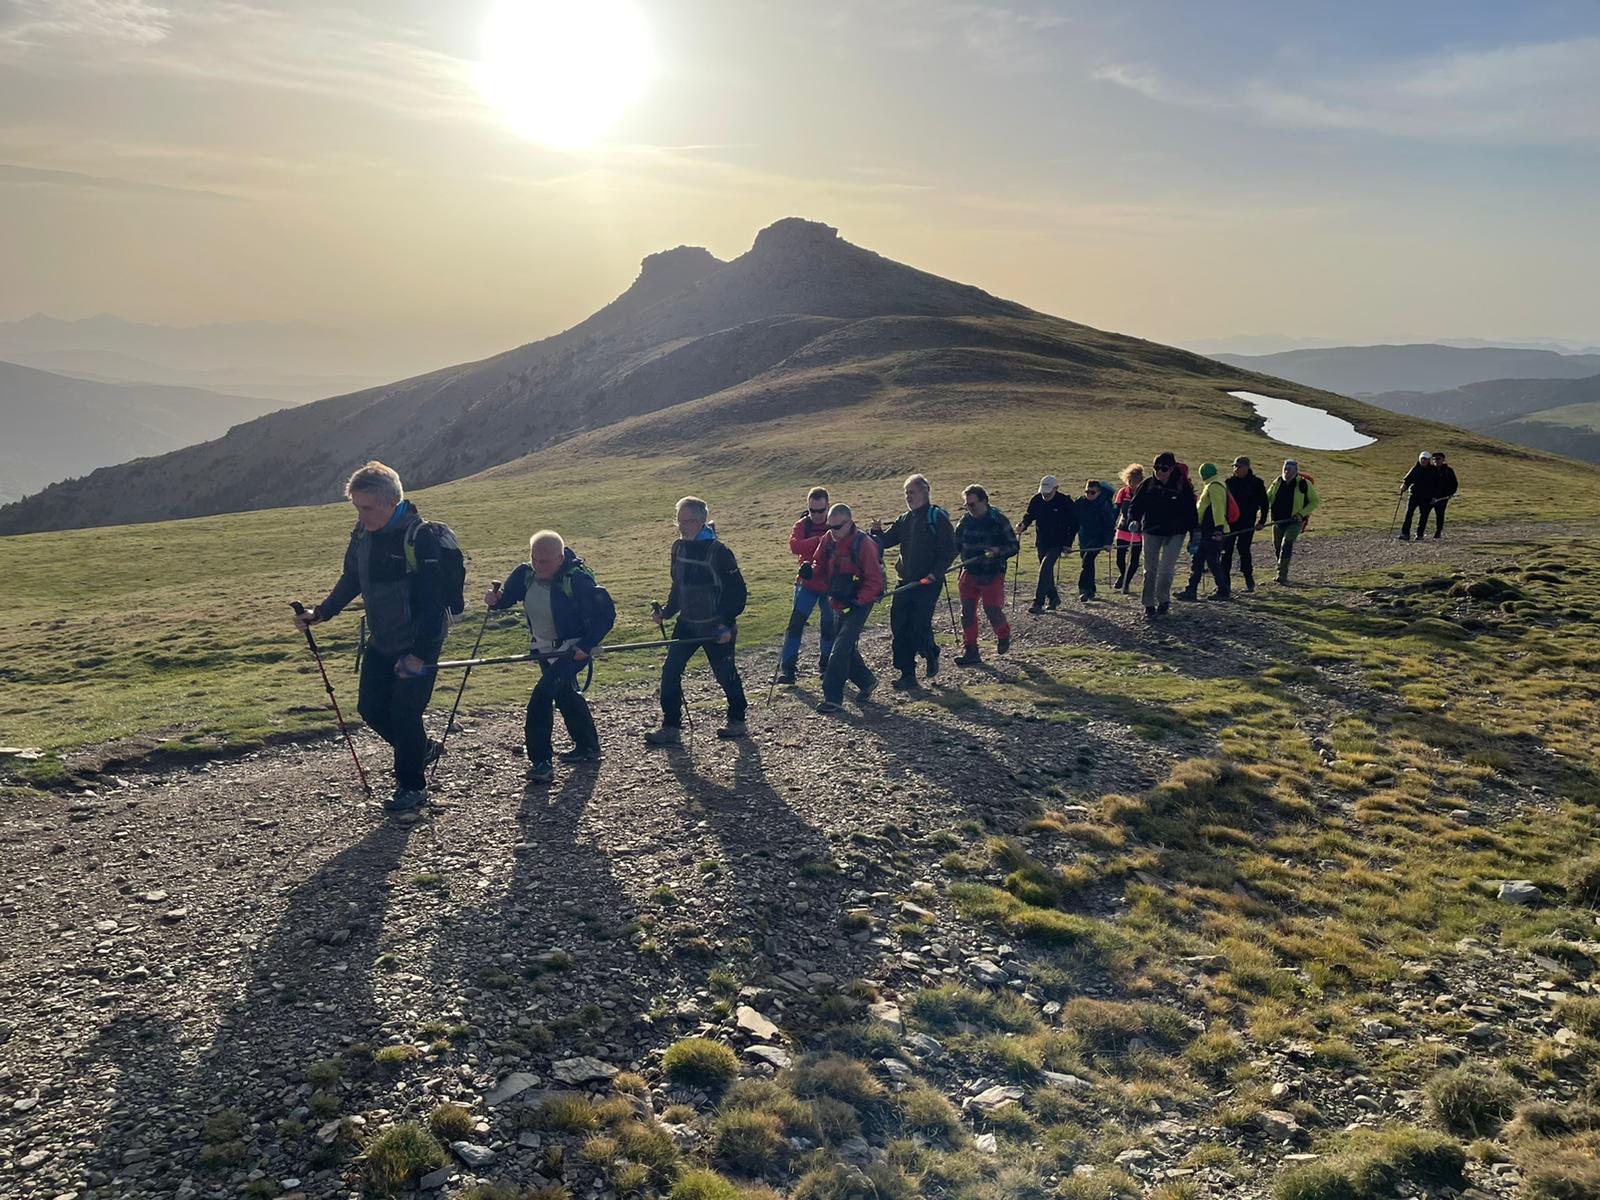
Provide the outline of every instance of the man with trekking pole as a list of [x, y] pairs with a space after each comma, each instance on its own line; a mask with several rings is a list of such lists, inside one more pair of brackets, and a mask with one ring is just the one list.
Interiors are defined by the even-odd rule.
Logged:
[[1153, 620], [1166, 615], [1170, 608], [1172, 583], [1181, 549], [1198, 524], [1197, 495], [1182, 464], [1169, 450], [1156, 456], [1151, 477], [1144, 480], [1131, 498], [1129, 512], [1142, 537], [1145, 565], [1142, 598], [1146, 620]]
[[529, 561], [515, 568], [502, 588], [489, 590], [483, 598], [490, 612], [521, 605], [541, 674], [526, 705], [525, 730], [529, 783], [544, 784], [554, 780], [553, 726], [555, 710], [559, 710], [574, 747], [559, 756], [564, 763], [593, 763], [601, 758], [600, 738], [592, 714], [576, 680], [589, 666], [596, 649], [615, 623], [615, 606], [608, 592], [598, 584], [593, 573], [554, 530], [542, 530], [530, 538]]
[[840, 503], [832, 505], [827, 514], [828, 533], [817, 547], [812, 560], [812, 578], [821, 582], [830, 605], [838, 615], [832, 658], [823, 679], [823, 698], [816, 710], [824, 714], [841, 710], [846, 680], [857, 685], [860, 703], [865, 704], [878, 683], [859, 651], [859, 638], [873, 607], [886, 588], [881, 549], [877, 542], [856, 526], [851, 508]]
[[812, 611], [820, 605], [819, 624], [819, 673], [826, 675], [835, 634], [835, 612], [826, 600], [826, 588], [812, 576], [811, 562], [819, 545], [828, 534], [829, 493], [819, 485], [809, 491], [807, 512], [793, 525], [789, 542], [790, 550], [799, 560], [790, 619], [780, 654], [778, 682], [795, 684], [799, 653], [805, 627]]
[[1307, 478], [1301, 474], [1296, 460], [1288, 459], [1283, 462], [1282, 474], [1268, 488], [1268, 512], [1273, 528], [1273, 548], [1278, 561], [1277, 578], [1279, 584], [1287, 584], [1290, 564], [1296, 543], [1311, 515], [1320, 504], [1320, 497]]
[[662, 726], [645, 734], [644, 742], [651, 747], [668, 747], [680, 744], [684, 702], [682, 675], [695, 653], [703, 649], [727, 702], [727, 722], [715, 732], [722, 739], [745, 738], [747, 702], [735, 660], [736, 620], [745, 608], [748, 593], [734, 553], [718, 539], [705, 500], [685, 496], [676, 507], [677, 537], [671, 551], [671, 587], [666, 604], [653, 609], [652, 619], [663, 630], [666, 619], [677, 618], [662, 669], [661, 690]]
[[435, 667], [448, 627], [450, 588], [442, 562], [447, 553], [459, 564], [460, 552], [447, 528], [423, 521], [412, 502], [405, 500], [399, 474], [375, 460], [353, 473], [344, 490], [356, 510], [357, 522], [346, 549], [341, 576], [324, 600], [309, 610], [297, 610], [294, 619], [298, 631], [333, 618], [359, 594], [364, 602], [369, 638], [360, 675], [358, 711], [365, 722], [394, 749], [395, 790], [383, 807], [390, 812], [409, 812], [427, 802], [426, 767], [437, 753], [426, 735], [422, 719], [435, 683]]
[[1046, 475], [1041, 479], [1039, 491], [1030, 500], [1022, 520], [1015, 529], [1019, 537], [1031, 527], [1035, 527], [1036, 551], [1040, 562], [1034, 598], [1028, 612], [1033, 615], [1058, 608], [1060, 600], [1055, 577], [1056, 563], [1065, 550], [1070, 547], [1078, 528], [1074, 501], [1060, 490], [1056, 475]]
[[1433, 461], [1433, 456], [1426, 450], [1419, 453], [1418, 459], [1402, 481], [1400, 491], [1402, 495], [1410, 493], [1398, 540], [1410, 542], [1413, 518], [1417, 517], [1418, 541], [1422, 539], [1429, 514], [1432, 510], [1437, 497], [1440, 474]]
[[875, 519], [871, 525], [871, 534], [884, 548], [899, 547], [896, 575], [900, 582], [891, 598], [890, 619], [893, 664], [897, 674], [891, 685], [898, 691], [917, 687], [916, 664], [919, 655], [926, 661], [925, 677], [931, 679], [938, 674], [940, 649], [933, 633], [933, 618], [945, 581], [945, 576], [956, 557], [955, 530], [946, 511], [931, 501], [931, 486], [924, 475], [912, 474], [904, 483], [906, 510], [887, 527]]

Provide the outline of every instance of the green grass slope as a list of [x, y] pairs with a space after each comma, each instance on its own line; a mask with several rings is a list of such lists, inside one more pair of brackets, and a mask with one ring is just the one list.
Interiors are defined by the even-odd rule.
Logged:
[[[786, 620], [793, 566], [785, 538], [810, 484], [823, 483], [865, 517], [899, 512], [901, 478], [916, 469], [931, 476], [937, 501], [954, 508], [965, 483], [983, 482], [1003, 509], [1017, 516], [1046, 471], [1073, 489], [1169, 447], [1193, 466], [1248, 453], [1269, 476], [1287, 453], [1298, 457], [1326, 498], [1316, 528], [1386, 525], [1394, 509], [1394, 486], [1421, 447], [1449, 447], [1464, 490], [1451, 510], [1455, 519], [1592, 517], [1600, 513], [1600, 471], [1280, 381], [1270, 381], [1159, 345], [1043, 317], [971, 319], [911, 318], [858, 322], [837, 335], [852, 339], [708, 397], [600, 429], [482, 474], [413, 494], [425, 515], [452, 523], [470, 554], [469, 595], [522, 560], [532, 530], [556, 527], [593, 566], [619, 602], [618, 640], [650, 637], [649, 602], [663, 597], [673, 502], [689, 492], [709, 499], [721, 533], [740, 556], [752, 591], [740, 641], [745, 647], [773, 640]], [[6, 538], [9, 621], [0, 641], [0, 723], [6, 741], [63, 750], [120, 740], [129, 753], [209, 751], [327, 728], [331, 721], [304, 646], [289, 626], [289, 599], [318, 600], [335, 578], [352, 518], [347, 504], [338, 504]], [[1298, 452], [1264, 437], [1250, 407], [1224, 394], [1236, 387], [1327, 407], [1379, 440], [1349, 452]], [[318, 631], [350, 711], [354, 706], [353, 615]], [[526, 696], [524, 673], [503, 669], [474, 675], [467, 705], [506, 705]], [[509, 618], [484, 641], [487, 650], [512, 653], [525, 643]], [[468, 622], [453, 634], [446, 652], [465, 656], [478, 625], [470, 607]], [[608, 671], [652, 671], [653, 656]], [[1514, 478], [1516, 507], [1508, 510], [1503, 488]], [[453, 679], [436, 694], [435, 707], [449, 702]]]

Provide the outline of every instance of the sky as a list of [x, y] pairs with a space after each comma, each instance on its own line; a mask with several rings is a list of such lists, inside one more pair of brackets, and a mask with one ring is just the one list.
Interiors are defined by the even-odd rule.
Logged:
[[[497, 0], [0, 0], [0, 319], [103, 313], [158, 323], [301, 319], [388, 341], [399, 356], [477, 357], [571, 326], [629, 286], [644, 254], [687, 243], [728, 258], [747, 250], [758, 228], [787, 215], [819, 219], [879, 253], [1090, 325], [1178, 343], [1260, 332], [1367, 342], [1447, 337], [1600, 339], [1600, 4], [1530, 0], [1153, 3], [993, 3], [976, 0], [636, 0], [634, 24], [610, 19], [600, 42], [568, 46], [544, 24], [524, 43], [483, 38]], [[555, 146], [529, 136], [527, 106], [593, 105], [623, 89], [635, 100], [594, 144]], [[513, 111], [482, 85], [485, 57], [515, 81], [565, 81]], [[533, 113], [570, 125], [588, 112]]]

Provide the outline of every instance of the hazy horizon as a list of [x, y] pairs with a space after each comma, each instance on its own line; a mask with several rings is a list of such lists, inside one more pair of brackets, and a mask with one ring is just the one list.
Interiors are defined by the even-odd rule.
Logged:
[[[561, 89], [533, 87], [558, 71], [539, 37], [497, 63], [535, 93], [511, 97], [478, 82], [488, 4], [203, 5], [122, 0], [20, 0], [0, 23], [0, 251], [8, 285], [0, 318], [114, 316], [161, 325], [303, 320], [432, 358], [475, 358], [566, 329], [626, 289], [644, 255], [688, 243], [728, 260], [747, 250], [757, 229], [791, 214], [830, 223], [853, 243], [1059, 316], [1168, 343], [1218, 341], [1268, 332], [1357, 344], [1455, 338], [1600, 342], [1591, 282], [1600, 263], [1590, 212], [1600, 179], [1600, 16], [1567, 4], [1355, 5], [1310, 15], [1252, 2], [1194, 11], [1139, 4], [1112, 14], [1084, 4], [888, 3], [872, 6], [665, 2], [640, 6], [636, 45], [612, 30], [576, 60]], [[589, 127], [624, 91], [638, 95], [597, 137]]]

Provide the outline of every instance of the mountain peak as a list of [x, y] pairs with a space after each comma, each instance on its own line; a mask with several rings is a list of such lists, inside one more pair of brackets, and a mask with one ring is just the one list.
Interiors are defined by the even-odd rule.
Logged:
[[788, 251], [813, 252], [819, 249], [841, 244], [837, 228], [819, 222], [797, 217], [788, 217], [777, 221], [758, 232], [751, 251], [756, 254]]

